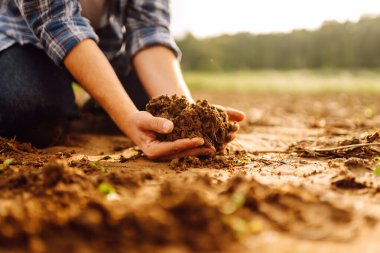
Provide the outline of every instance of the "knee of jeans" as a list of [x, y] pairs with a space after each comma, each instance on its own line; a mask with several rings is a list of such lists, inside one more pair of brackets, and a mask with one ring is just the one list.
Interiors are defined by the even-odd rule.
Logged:
[[42, 148], [57, 144], [64, 140], [64, 136], [65, 130], [68, 125], [65, 119], [53, 116], [50, 112], [48, 115], [46, 110], [36, 112], [27, 114], [23, 113], [19, 113], [14, 115], [14, 117], [3, 117], [4, 115], [0, 113], [0, 136], [3, 137], [11, 138], [15, 137], [17, 140], [32, 143], [35, 147]]
[[34, 80], [34, 82], [40, 82], [40, 84], [30, 85], [27, 87], [22, 86], [9, 89], [9, 98], [6, 103], [17, 111], [24, 112], [30, 112], [38, 111], [42, 109], [46, 109], [49, 110], [53, 108], [59, 113], [68, 111], [68, 107], [70, 111], [75, 103], [75, 97], [73, 91], [71, 87], [68, 83], [57, 80], [56, 79], [56, 83], [47, 83], [46, 80]]
[[42, 107], [35, 105], [27, 109], [22, 108], [12, 112], [2, 111], [0, 113], [0, 136], [5, 137], [16, 137], [18, 140], [23, 141], [30, 142], [37, 147], [45, 147], [55, 143], [61, 138], [63, 126], [67, 126], [68, 121], [68, 117], [60, 111], [60, 109], [52, 107]]
[[37, 91], [30, 91], [28, 92], [15, 95], [7, 99], [1, 99], [0, 104], [0, 114], [1, 124], [4, 126], [9, 126], [6, 128], [12, 128], [21, 125], [29, 125], [38, 124], [39, 122], [60, 121], [67, 121], [68, 119], [76, 116], [78, 112], [72, 98], [59, 98], [58, 95], [47, 96]]

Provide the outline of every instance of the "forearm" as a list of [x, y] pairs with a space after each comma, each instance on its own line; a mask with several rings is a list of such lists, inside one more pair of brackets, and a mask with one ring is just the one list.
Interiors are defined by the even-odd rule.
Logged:
[[93, 40], [84, 40], [75, 46], [64, 59], [64, 64], [69, 71], [87, 92], [101, 105], [122, 131], [128, 134], [127, 120], [125, 120], [128, 116], [138, 111], [137, 109], [125, 91], [112, 67], [104, 55]]
[[178, 61], [172, 51], [165, 47], [161, 46], [153, 46], [140, 51], [133, 59], [133, 64], [149, 96], [154, 97], [162, 95], [172, 95], [176, 94], [180, 96], [186, 96], [189, 100], [193, 102], [193, 99], [189, 90], [184, 80]]

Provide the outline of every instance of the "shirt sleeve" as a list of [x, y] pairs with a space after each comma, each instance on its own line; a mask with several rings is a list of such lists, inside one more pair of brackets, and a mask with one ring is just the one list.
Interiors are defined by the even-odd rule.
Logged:
[[16, 0], [17, 5], [24, 19], [34, 34], [39, 40], [46, 53], [57, 65], [61, 65], [63, 60], [70, 50], [76, 46], [81, 41], [85, 39], [92, 39], [98, 42], [98, 37], [89, 23], [89, 21], [81, 16], [79, 3], [75, 0]]
[[147, 47], [155, 45], [162, 45], [172, 50], [176, 57], [180, 60], [181, 56], [181, 52], [170, 32], [170, 5], [169, 0], [130, 0], [127, 5], [126, 14], [126, 48], [131, 58], [139, 51]]

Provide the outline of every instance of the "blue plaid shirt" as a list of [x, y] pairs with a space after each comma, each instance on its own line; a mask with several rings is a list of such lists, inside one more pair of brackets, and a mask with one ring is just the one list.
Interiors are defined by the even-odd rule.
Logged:
[[[47, 54], [57, 65], [61, 65], [64, 58], [74, 46], [84, 39], [92, 39], [99, 42], [99, 38], [87, 19], [81, 16], [81, 7], [77, 0], [0, 0], [0, 52], [16, 43], [21, 45], [28, 44], [44, 49]], [[100, 46], [109, 59], [120, 53], [126, 54], [128, 61], [139, 51], [149, 46], [156, 45], [162, 45], [171, 49], [179, 58], [180, 52], [171, 35], [169, 29], [170, 21], [169, 0], [110, 0], [109, 17], [108, 34], [112, 33], [117, 36], [107, 36], [107, 40], [102, 41], [100, 36]]]

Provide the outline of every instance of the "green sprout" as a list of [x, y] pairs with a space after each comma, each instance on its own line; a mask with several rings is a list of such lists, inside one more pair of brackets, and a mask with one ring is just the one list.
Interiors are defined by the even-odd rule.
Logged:
[[375, 174], [376, 176], [380, 176], [380, 164], [377, 164], [376, 168], [375, 169]]
[[229, 224], [230, 226], [233, 230], [234, 231], [237, 238], [241, 239], [247, 235], [249, 230], [249, 226], [248, 222], [244, 219], [237, 217], [231, 217], [229, 221]]
[[8, 168], [9, 168], [9, 167], [14, 161], [14, 159], [13, 158], [9, 158], [9, 159], [4, 160], [2, 165], [0, 167], [0, 171], [2, 171]]
[[370, 107], [366, 107], [364, 111], [364, 114], [366, 118], [370, 119], [374, 118], [375, 114], [375, 112], [374, 108]]
[[245, 196], [244, 194], [240, 192], [236, 192], [228, 202], [224, 205], [222, 207], [221, 212], [225, 214], [231, 214], [235, 212], [244, 205], [245, 201]]
[[254, 218], [250, 220], [245, 219], [241, 217], [239, 217], [235, 215], [227, 215], [222, 218], [222, 221], [233, 230], [237, 239], [241, 240], [245, 238], [251, 234], [257, 234], [263, 231], [264, 229], [264, 225], [262, 220], [258, 218]]
[[116, 192], [115, 188], [111, 185], [105, 182], [104, 182], [100, 184], [98, 188], [99, 192], [105, 195], [110, 195], [108, 194], [116, 193]]
[[376, 176], [380, 176], [380, 157], [378, 156], [379, 157], [375, 157], [374, 159], [376, 162], [377, 163], [375, 168], [375, 172], [374, 172]]
[[78, 83], [74, 82], [71, 83], [71, 84], [73, 88], [80, 88], [81, 87]]
[[110, 173], [111, 171], [112, 170], [104, 166], [100, 163], [102, 160], [106, 160], [102, 158], [103, 159], [100, 159], [96, 161], [89, 164], [89, 166], [100, 171], [104, 173]]

